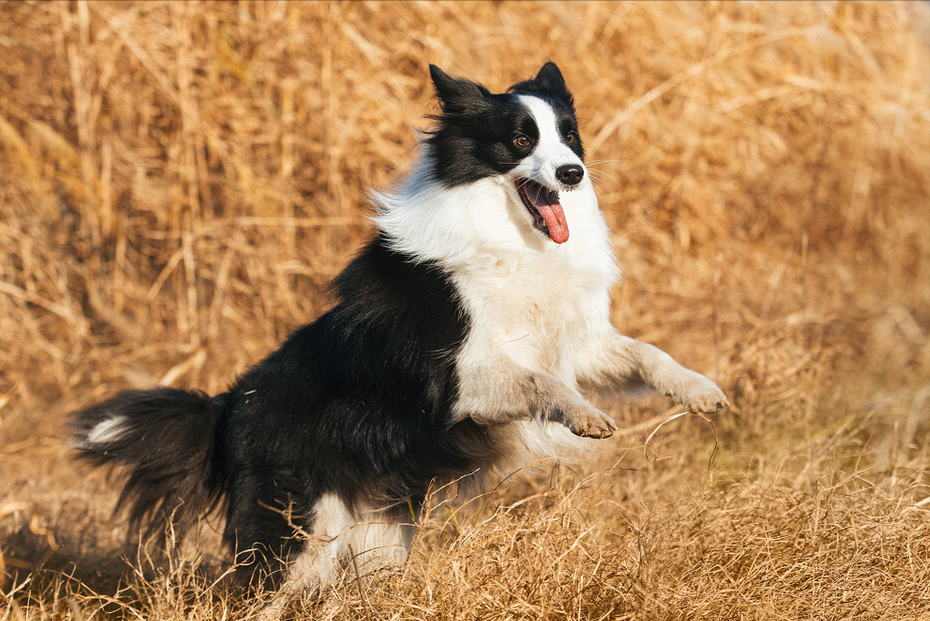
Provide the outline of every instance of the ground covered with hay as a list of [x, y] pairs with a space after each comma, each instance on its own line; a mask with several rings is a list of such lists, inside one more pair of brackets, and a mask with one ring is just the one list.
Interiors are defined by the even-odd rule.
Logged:
[[679, 411], [661, 398], [603, 402], [622, 428], [583, 464], [542, 464], [465, 507], [437, 506], [423, 525], [406, 568], [377, 582], [359, 584], [350, 573], [321, 601], [296, 601], [293, 617], [332, 619], [930, 619], [930, 14], [925, 3], [384, 3], [3, 2], [0, 6], [0, 516], [0, 619], [242, 619], [257, 614], [268, 596], [238, 593], [222, 579], [229, 566], [212, 523], [167, 558], [125, 542], [125, 522], [109, 519], [118, 490], [103, 474], [75, 461], [62, 431], [69, 411], [127, 388], [160, 384], [218, 391], [300, 325], [327, 309], [323, 288], [372, 232], [364, 191], [394, 183], [413, 159], [423, 116], [434, 109], [426, 67], [429, 61], [498, 90], [533, 74], [548, 58], [560, 64], [578, 103], [583, 137], [625, 279], [614, 294], [614, 322], [630, 335], [653, 343], [720, 383], [735, 406], [709, 422], [685, 416], [653, 429]]

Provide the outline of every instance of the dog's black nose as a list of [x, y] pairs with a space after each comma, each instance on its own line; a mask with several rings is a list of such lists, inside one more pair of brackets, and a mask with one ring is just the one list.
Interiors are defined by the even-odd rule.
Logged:
[[556, 171], [556, 178], [562, 183], [568, 186], [573, 186], [578, 184], [584, 176], [584, 170], [580, 165], [574, 164], [559, 166]]

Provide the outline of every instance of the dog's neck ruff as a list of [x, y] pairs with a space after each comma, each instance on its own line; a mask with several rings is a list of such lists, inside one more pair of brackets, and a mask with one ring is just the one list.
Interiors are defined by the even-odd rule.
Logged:
[[452, 271], [489, 263], [505, 263], [511, 260], [550, 260], [580, 269], [587, 268], [600, 273], [607, 287], [619, 277], [606, 224], [589, 181], [585, 180], [577, 190], [562, 193], [559, 200], [572, 227], [572, 237], [561, 244], [556, 244], [539, 233], [511, 181], [502, 175], [451, 188], [445, 187], [432, 177], [428, 146], [409, 177], [396, 193], [376, 192], [371, 195], [378, 213], [373, 219], [386, 237], [391, 248], [418, 261], [432, 262]]

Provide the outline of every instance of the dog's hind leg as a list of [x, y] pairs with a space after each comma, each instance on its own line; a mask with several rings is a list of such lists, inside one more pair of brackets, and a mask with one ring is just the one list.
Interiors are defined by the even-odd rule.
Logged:
[[337, 494], [329, 492], [322, 495], [314, 505], [312, 533], [305, 549], [294, 560], [289, 570], [288, 582], [297, 588], [316, 588], [334, 580], [343, 567], [352, 572], [358, 570], [360, 576], [368, 576], [382, 569], [399, 566], [406, 560], [415, 530], [412, 520], [400, 520], [390, 511], [359, 507], [352, 510]]
[[238, 574], [241, 580], [254, 586], [263, 585], [267, 588], [273, 588], [285, 582], [284, 561], [299, 554], [305, 543], [301, 537], [301, 530], [306, 530], [313, 499], [308, 493], [298, 495], [298, 491], [307, 489], [282, 469], [276, 471], [251, 465], [241, 468], [230, 480], [229, 502], [224, 538], [227, 545], [237, 550]]
[[327, 585], [335, 582], [343, 570], [360, 579], [373, 577], [379, 571], [401, 566], [406, 560], [416, 530], [411, 518], [406, 521], [397, 518], [396, 512], [359, 507], [352, 510], [338, 494], [328, 492], [321, 495], [313, 506], [313, 526], [304, 548], [292, 561], [287, 572], [288, 577], [270, 605], [262, 613], [261, 620], [278, 619], [288, 602], [302, 591], [320, 594]]
[[586, 389], [632, 389], [646, 387], [670, 397], [693, 412], [714, 412], [728, 405], [728, 399], [721, 389], [709, 379], [682, 366], [667, 354], [654, 346], [612, 332], [600, 338], [591, 340], [588, 348], [582, 355], [577, 370], [579, 385]]

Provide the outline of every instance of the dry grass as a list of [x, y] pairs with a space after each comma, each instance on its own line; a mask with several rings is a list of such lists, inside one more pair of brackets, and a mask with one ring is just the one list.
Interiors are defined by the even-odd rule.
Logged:
[[395, 181], [414, 157], [416, 128], [431, 108], [428, 61], [498, 89], [528, 76], [548, 58], [560, 63], [578, 100], [582, 129], [626, 279], [614, 295], [616, 324], [715, 378], [733, 396], [734, 410], [714, 420], [719, 451], [710, 465], [716, 433], [699, 419], [678, 419], [661, 428], [644, 456], [642, 443], [669, 406], [662, 400], [605, 403], [626, 430], [583, 466], [544, 467], [468, 508], [436, 507], [405, 570], [365, 587], [346, 577], [325, 602], [296, 601], [294, 614], [346, 619], [930, 619], [930, 16], [925, 3], [190, 3], [3, 3], [0, 11], [0, 619], [246, 619], [265, 601], [229, 590], [220, 578], [228, 567], [209, 527], [177, 557], [152, 560], [123, 542], [124, 523], [109, 520], [115, 489], [100, 474], [74, 462], [61, 437], [66, 412], [123, 388], [167, 384], [216, 390], [328, 305], [320, 290], [371, 233], [363, 192]]

